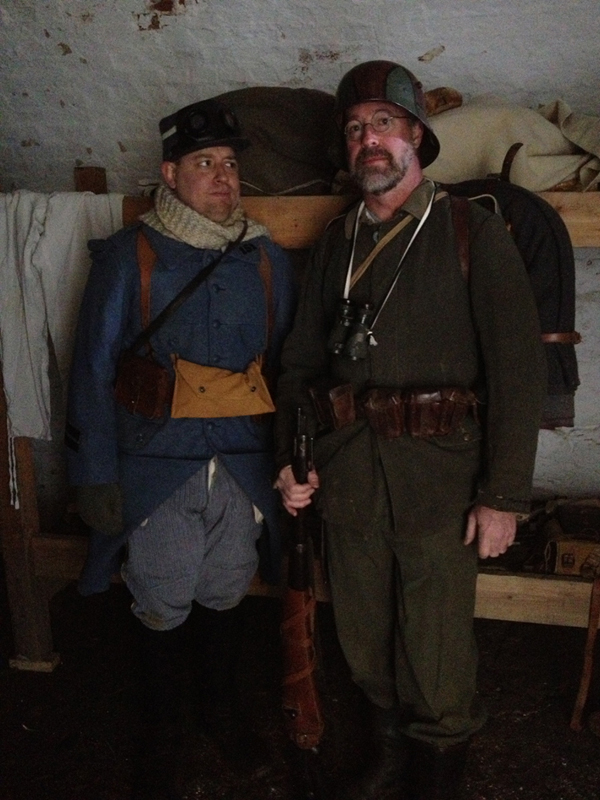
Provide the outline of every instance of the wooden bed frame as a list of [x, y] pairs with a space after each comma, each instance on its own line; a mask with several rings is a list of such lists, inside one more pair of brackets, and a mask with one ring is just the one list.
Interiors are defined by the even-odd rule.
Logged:
[[[50, 672], [60, 661], [53, 649], [49, 603], [51, 596], [78, 577], [86, 553], [86, 537], [55, 534], [40, 530], [36, 492], [36, 481], [31, 440], [21, 437], [14, 441], [20, 500], [19, 509], [10, 504], [7, 437], [6, 432], [4, 392], [0, 390], [0, 532], [14, 640], [15, 656], [9, 661], [13, 668]], [[582, 579], [526, 574], [504, 574], [481, 572], [477, 587], [476, 617], [582, 627], [587, 627], [591, 583]], [[349, 198], [337, 196], [313, 196], [309, 197], [245, 197], [242, 202], [249, 215], [268, 226], [275, 240], [284, 247], [294, 249], [309, 247], [322, 232], [327, 222], [347, 206]], [[600, 247], [600, 192], [586, 193], [541, 193], [559, 211], [567, 226], [574, 246]], [[125, 197], [123, 205], [123, 220], [126, 225], [151, 206], [151, 199], [144, 197]], [[277, 596], [279, 589], [261, 584], [257, 577], [251, 588], [251, 593]], [[317, 579], [317, 598], [328, 600], [326, 585], [319, 573]], [[77, 189], [87, 188], [78, 175]]]

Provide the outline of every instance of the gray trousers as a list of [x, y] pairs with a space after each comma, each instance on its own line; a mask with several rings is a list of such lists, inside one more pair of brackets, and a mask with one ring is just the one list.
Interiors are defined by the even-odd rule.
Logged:
[[190, 613], [193, 600], [209, 608], [223, 610], [236, 606], [246, 593], [258, 566], [257, 540], [263, 527], [256, 521], [253, 503], [221, 464], [216, 460], [216, 470], [201, 468], [130, 535], [128, 542], [128, 556], [123, 569], [123, 577], [134, 598], [133, 613], [148, 627], [166, 631], [182, 624]]
[[365, 531], [328, 523], [327, 534], [331, 588], [338, 636], [355, 681], [373, 703], [387, 709], [399, 703], [406, 735], [441, 745], [447, 745], [465, 740], [483, 725], [485, 717], [476, 700], [477, 655], [473, 631], [473, 621], [477, 563], [475, 547], [463, 545], [464, 523], [460, 518], [454, 524], [423, 535], [400, 536], [394, 532], [392, 524]]

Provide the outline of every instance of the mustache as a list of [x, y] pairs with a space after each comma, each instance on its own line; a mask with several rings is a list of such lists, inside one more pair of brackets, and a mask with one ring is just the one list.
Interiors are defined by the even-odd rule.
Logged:
[[390, 153], [382, 147], [376, 146], [371, 147], [364, 147], [357, 155], [355, 163], [356, 166], [362, 166], [367, 159], [374, 157], [381, 157], [386, 159], [391, 165], [392, 161], [392, 157]]

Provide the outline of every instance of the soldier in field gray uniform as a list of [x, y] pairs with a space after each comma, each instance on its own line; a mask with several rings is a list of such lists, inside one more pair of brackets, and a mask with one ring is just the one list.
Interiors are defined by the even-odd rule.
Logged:
[[[361, 774], [337, 795], [347, 800], [409, 797], [413, 800], [448, 800], [456, 798], [471, 736], [484, 724], [485, 715], [476, 697], [477, 656], [472, 627], [478, 559], [501, 555], [513, 542], [519, 515], [527, 515], [545, 382], [545, 365], [536, 310], [525, 267], [501, 217], [468, 203], [469, 276], [461, 268], [450, 198], [421, 172], [438, 154], [439, 144], [427, 120], [420, 82], [406, 68], [388, 61], [373, 61], [356, 66], [342, 78], [337, 94], [337, 120], [344, 135], [348, 167], [363, 196], [355, 207], [329, 225], [309, 264], [294, 328], [284, 347], [278, 395], [278, 488], [291, 515], [314, 500], [325, 521], [328, 564], [338, 636], [355, 680], [371, 703], [377, 746]], [[304, 409], [313, 425], [315, 468], [306, 484], [296, 484], [291, 468], [291, 446], [298, 405]]]

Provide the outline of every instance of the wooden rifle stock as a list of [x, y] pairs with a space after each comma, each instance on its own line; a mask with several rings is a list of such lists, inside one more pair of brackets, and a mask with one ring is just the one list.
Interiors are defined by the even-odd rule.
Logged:
[[[312, 580], [312, 548], [305, 526], [304, 509], [299, 509], [293, 525], [293, 537], [289, 553], [288, 582], [283, 598], [282, 645], [284, 670], [283, 685], [283, 708], [289, 735], [301, 749], [314, 749], [319, 744], [324, 728], [315, 678], [316, 654], [314, 640], [314, 631], [316, 602]], [[309, 471], [312, 467], [311, 441], [305, 431], [305, 419], [302, 411], [298, 408], [298, 426], [295, 442], [292, 468], [297, 483], [306, 483]]]

